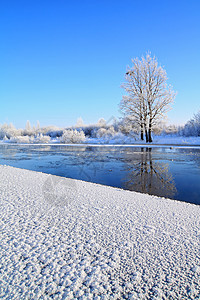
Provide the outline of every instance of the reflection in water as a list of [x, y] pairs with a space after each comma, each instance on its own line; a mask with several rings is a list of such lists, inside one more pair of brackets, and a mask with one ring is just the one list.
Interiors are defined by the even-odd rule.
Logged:
[[152, 156], [151, 148], [141, 148], [141, 153], [133, 153], [132, 158], [128, 157], [126, 161], [125, 169], [126, 173], [126, 178], [123, 179], [124, 184], [124, 188], [129, 190], [165, 197], [173, 198], [173, 197], [177, 191], [175, 185], [172, 175], [169, 171], [169, 166], [167, 163], [157, 162], [153, 161]]
[[17, 154], [19, 151], [19, 150], [15, 148], [15, 149], [12, 148], [6, 145], [1, 146], [3, 145], [1, 145], [0, 150], [0, 157], [1, 157], [6, 160], [7, 159], [14, 159]]

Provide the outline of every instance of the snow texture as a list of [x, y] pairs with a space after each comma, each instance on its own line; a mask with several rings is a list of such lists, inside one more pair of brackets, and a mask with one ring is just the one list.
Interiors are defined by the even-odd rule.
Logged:
[[0, 196], [1, 208], [0, 212], [1, 234], [0, 269], [0, 299], [6, 299], [177, 299], [200, 299], [200, 207], [195, 205], [99, 185], [6, 166], [0, 166]]
[[90, 138], [86, 139], [86, 143], [95, 144], [122, 144], [126, 145], [130, 144], [137, 145], [145, 145], [149, 146], [156, 145], [171, 145], [169, 146], [176, 145], [180, 145], [187, 146], [192, 145], [199, 146], [200, 144], [200, 137], [187, 137], [172, 135], [166, 135], [154, 136], [153, 134], [153, 143], [147, 143], [138, 139], [134, 139], [129, 136], [126, 136], [122, 134], [118, 134], [117, 136], [105, 138], [105, 137], [94, 138]]
[[[149, 146], [156, 145], [175, 145], [192, 146], [190, 145], [199, 146], [200, 144], [200, 137], [191, 137], [193, 136], [188, 137], [173, 135], [167, 135], [153, 136], [153, 143], [147, 143], [138, 139], [136, 139], [130, 136], [126, 136], [122, 133], [118, 133], [112, 136], [112, 131], [109, 136], [109, 134], [102, 136], [98, 133], [98, 138], [85, 138], [83, 131], [78, 132], [77, 130], [66, 130], [61, 137], [54, 138], [50, 138], [50, 136], [46, 136], [39, 133], [36, 137], [32, 136], [14, 136], [9, 139], [6, 137], [2, 140], [0, 140], [0, 144], [8, 143], [15, 144], [15, 143], [22, 144], [59, 144], [63, 145], [63, 143], [68, 144], [94, 144], [124, 145], [145, 145]], [[102, 127], [100, 133], [102, 133]]]

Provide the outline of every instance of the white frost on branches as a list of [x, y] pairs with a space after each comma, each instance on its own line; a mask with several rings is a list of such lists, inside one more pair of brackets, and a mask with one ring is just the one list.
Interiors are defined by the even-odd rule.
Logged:
[[146, 136], [146, 141], [152, 142], [151, 134], [153, 126], [155, 126], [158, 120], [162, 119], [165, 115], [168, 110], [170, 109], [175, 97], [175, 93], [171, 87], [167, 85], [167, 78], [166, 71], [162, 67], [158, 65], [157, 59], [147, 54], [146, 57], [138, 58], [132, 60], [133, 65], [132, 68], [128, 67], [125, 77], [126, 81], [122, 86], [124, 88], [128, 95], [123, 96], [120, 106], [122, 110], [127, 117], [131, 115], [135, 122], [140, 126], [141, 132], [141, 139], [143, 139], [144, 132]]
[[81, 130], [82, 131], [78, 131], [75, 129], [76, 130], [70, 129], [63, 131], [63, 134], [61, 138], [61, 142], [66, 143], [80, 143], [85, 141], [85, 135], [83, 131]]
[[200, 136], [200, 111], [196, 114], [194, 114], [193, 118], [186, 123], [183, 130], [183, 134], [186, 136]]

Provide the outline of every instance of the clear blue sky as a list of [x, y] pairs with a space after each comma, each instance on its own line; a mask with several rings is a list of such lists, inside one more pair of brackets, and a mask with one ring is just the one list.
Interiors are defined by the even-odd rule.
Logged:
[[108, 120], [111, 116], [119, 117], [119, 103], [122, 97], [123, 91], [120, 87], [123, 81], [127, 65], [131, 65], [131, 58], [140, 57], [149, 51], [158, 58], [159, 63], [166, 69], [169, 81], [178, 93], [173, 109], [168, 115], [170, 123], [183, 124], [196, 112], [200, 109], [200, 0], [172, 1], [108, 0], [91, 1], [83, 0], [72, 1], [62, 0], [37, 0], [23, 1], [2, 0], [0, 4], [0, 100], [1, 106], [0, 123], [11, 122], [17, 127], [24, 127], [27, 119], [34, 125], [38, 119], [41, 125], [52, 125], [63, 126], [74, 125], [78, 117], [82, 117], [85, 123], [93, 123], [102, 117]]

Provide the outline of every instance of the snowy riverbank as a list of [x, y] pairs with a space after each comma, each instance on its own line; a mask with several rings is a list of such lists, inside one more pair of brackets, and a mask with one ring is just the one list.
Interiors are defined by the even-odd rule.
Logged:
[[156, 197], [75, 180], [67, 179], [46, 174], [4, 166], [0, 166], [1, 240], [0, 298], [7, 299], [74, 299], [92, 299], [96, 296], [102, 296], [95, 299], [121, 299], [125, 297], [132, 299], [176, 299], [199, 299], [200, 295], [200, 207], [186, 203]]
[[128, 146], [132, 145], [133, 146], [137, 145], [142, 146], [148, 146], [148, 147], [157, 145], [176, 146], [200, 146], [200, 137], [194, 137], [190, 136], [188, 137], [173, 135], [167, 135], [153, 136], [153, 143], [147, 143], [139, 139], [135, 139], [129, 136], [121, 135], [116, 135], [118, 136], [103, 138], [87, 138], [83, 141], [77, 141], [73, 143], [67, 140], [64, 142], [59, 138], [51, 138], [47, 136], [43, 136], [39, 138], [29, 137], [28, 136], [22, 137], [16, 137], [9, 140], [0, 140], [0, 145], [7, 144], [28, 144], [26, 145], [33, 144], [38, 145], [42, 144], [55, 145], [75, 145], [79, 144], [88, 145], [112, 145], [114, 146], [119, 145]]

